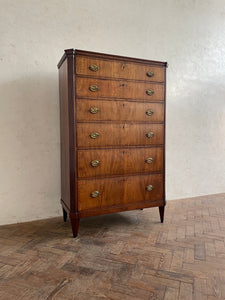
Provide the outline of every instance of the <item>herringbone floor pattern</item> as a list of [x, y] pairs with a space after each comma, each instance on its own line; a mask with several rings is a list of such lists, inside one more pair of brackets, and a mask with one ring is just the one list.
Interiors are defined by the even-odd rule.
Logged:
[[0, 226], [0, 300], [22, 299], [26, 300], [47, 299], [63, 300], [74, 299], [82, 300], [109, 299], [136, 300], [141, 299], [202, 300], [225, 299], [225, 193], [211, 196], [168, 202], [165, 212], [165, 223], [161, 225], [157, 208], [148, 209], [90, 218], [81, 220], [79, 235], [78, 239], [73, 239], [69, 222], [64, 223], [61, 218], [56, 218], [14, 225]]

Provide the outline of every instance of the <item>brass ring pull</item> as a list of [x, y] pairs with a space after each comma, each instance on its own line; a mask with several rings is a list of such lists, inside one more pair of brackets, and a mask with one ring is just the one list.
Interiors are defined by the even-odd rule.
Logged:
[[100, 161], [96, 160], [92, 160], [94, 161], [91, 161], [91, 165], [92, 167], [96, 167], [100, 165]]
[[100, 134], [97, 132], [92, 132], [90, 135], [91, 138], [94, 139], [98, 138]]
[[146, 186], [146, 188], [147, 191], [152, 191], [154, 187], [152, 186], [154, 185], [150, 185]]
[[95, 107], [91, 107], [89, 111], [90, 111], [90, 113], [94, 114], [98, 113], [99, 109], [100, 108]]
[[153, 77], [154, 75], [154, 73], [150, 71], [149, 71], [145, 74], [149, 77]]
[[97, 65], [93, 64], [89, 66], [89, 69], [94, 72], [98, 71], [99, 69], [99, 67]]
[[153, 158], [150, 157], [146, 159], [145, 162], [149, 164], [151, 164], [153, 162]]
[[100, 192], [96, 190], [97, 191], [93, 191], [91, 194], [91, 197], [94, 198], [98, 197], [99, 195], [100, 197]]
[[148, 89], [147, 91], [146, 89], [146, 94], [150, 96], [154, 94], [154, 90], [150, 89]]
[[151, 132], [149, 132], [145, 135], [149, 138], [152, 138], [154, 135], [154, 133], [150, 131]]
[[89, 85], [89, 90], [93, 92], [99, 91], [97, 90], [99, 89], [97, 85], [91, 85], [90, 87]]
[[148, 109], [146, 112], [146, 113], [148, 116], [152, 116], [154, 112], [152, 109]]

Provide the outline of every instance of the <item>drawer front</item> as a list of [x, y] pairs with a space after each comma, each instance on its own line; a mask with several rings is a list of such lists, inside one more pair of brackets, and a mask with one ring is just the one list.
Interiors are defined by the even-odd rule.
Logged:
[[148, 175], [134, 176], [120, 177], [99, 179], [87, 180], [78, 180], [78, 207], [79, 211], [94, 208], [98, 208], [117, 205], [137, 202], [148, 201], [157, 201], [163, 199], [163, 178], [162, 174], [157, 174], [153, 175]]
[[93, 177], [101, 175], [120, 175], [136, 173], [159, 172], [163, 171], [163, 148], [138, 148], [136, 149], [117, 149], [95, 150], [82, 150], [78, 151], [78, 177], [82, 178], [87, 177]]
[[105, 98], [118, 98], [127, 99], [148, 100], [150, 101], [155, 100], [164, 100], [164, 84], [152, 83], [132, 82], [120, 80], [107, 80], [87, 78], [83, 78], [77, 77], [76, 82], [76, 91], [77, 97], [81, 97], [98, 98], [100, 97]]
[[119, 78], [123, 79], [138, 80], [150, 81], [163, 82], [164, 80], [164, 68], [146, 64], [132, 63], [121, 61], [104, 60], [79, 56], [76, 59], [76, 74], [82, 75], [86, 75], [100, 77]]
[[160, 145], [164, 143], [164, 128], [163, 124], [123, 124], [83, 123], [78, 123], [77, 126], [78, 147], [92, 147], [117, 146], [126, 146], [149, 145]]
[[115, 101], [93, 100], [87, 100], [77, 99], [77, 118], [78, 122], [99, 121], [123, 121], [152, 122], [164, 122], [164, 103], [142, 103], [123, 101]]

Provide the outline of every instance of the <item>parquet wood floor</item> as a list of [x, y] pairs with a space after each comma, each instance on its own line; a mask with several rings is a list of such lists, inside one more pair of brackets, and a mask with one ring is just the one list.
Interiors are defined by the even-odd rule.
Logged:
[[78, 238], [73, 239], [69, 222], [64, 223], [61, 218], [56, 218], [20, 224], [0, 226], [0, 300], [30, 300], [43, 299], [66, 300], [71, 299], [86, 300], [109, 299], [136, 300], [140, 299], [189, 300], [204, 300], [225, 299], [225, 194], [218, 194], [209, 196], [167, 202], [164, 225], [159, 222], [158, 208], [153, 208], [84, 219], [81, 220]]

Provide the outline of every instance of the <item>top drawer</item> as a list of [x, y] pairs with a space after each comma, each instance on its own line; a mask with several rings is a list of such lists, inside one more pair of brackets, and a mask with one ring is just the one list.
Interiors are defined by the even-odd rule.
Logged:
[[91, 58], [83, 56], [76, 56], [76, 74], [83, 75], [87, 75], [99, 77], [117, 78], [135, 80], [153, 81], [160, 82], [164, 82], [164, 68], [153, 65], [137, 63], [130, 63], [126, 61], [108, 60], [104, 60], [95, 58]]

